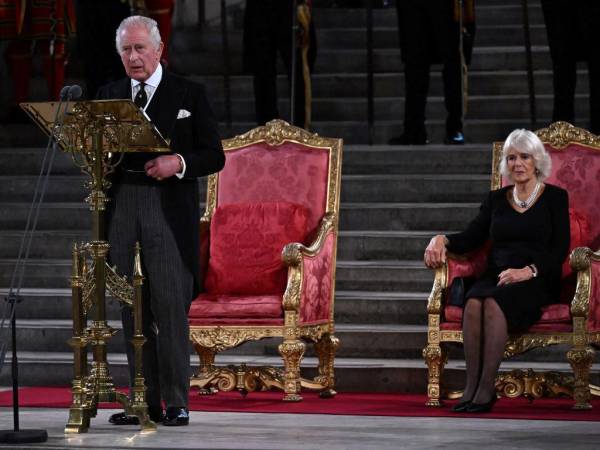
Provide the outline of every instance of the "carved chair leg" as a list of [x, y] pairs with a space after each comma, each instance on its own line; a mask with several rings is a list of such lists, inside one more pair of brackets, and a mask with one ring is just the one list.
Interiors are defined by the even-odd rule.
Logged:
[[300, 362], [304, 354], [306, 346], [305, 343], [299, 340], [286, 340], [281, 344], [279, 345], [278, 349], [283, 359], [285, 371], [284, 376], [284, 390], [285, 394], [283, 400], [295, 402], [303, 400], [300, 394], [301, 387], [300, 374]]
[[325, 334], [320, 340], [315, 343], [315, 350], [317, 354], [319, 362], [318, 375], [315, 380], [319, 383], [325, 386], [324, 390], [320, 392], [320, 397], [325, 398], [329, 398], [335, 396], [337, 392], [333, 389], [335, 384], [334, 366], [335, 354], [340, 345], [339, 339], [335, 335]]
[[594, 351], [592, 347], [588, 346], [580, 346], [572, 349], [566, 354], [574, 374], [574, 386], [573, 395], [575, 402], [573, 409], [591, 409], [592, 407], [590, 400], [591, 395], [589, 383], [591, 366], [594, 358]]
[[201, 394], [214, 394], [219, 390], [213, 387], [207, 386], [212, 380], [216, 369], [214, 364], [216, 353], [214, 349], [195, 344], [194, 347], [199, 357], [200, 366], [197, 374], [193, 375], [191, 379], [191, 387], [195, 386], [199, 388]]
[[428, 382], [427, 391], [428, 399], [425, 405], [439, 407], [443, 405], [440, 399], [440, 386], [441, 376], [448, 358], [446, 349], [437, 344], [428, 344], [423, 350], [423, 357], [428, 367]]

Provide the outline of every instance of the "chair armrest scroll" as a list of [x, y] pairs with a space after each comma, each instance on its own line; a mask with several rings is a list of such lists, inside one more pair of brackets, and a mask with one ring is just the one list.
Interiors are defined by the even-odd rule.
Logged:
[[569, 260], [570, 267], [577, 273], [577, 283], [574, 297], [571, 303], [571, 311], [574, 321], [578, 318], [586, 319], [586, 331], [591, 332], [600, 332], [600, 251], [594, 252], [590, 249], [586, 247], [577, 247], [572, 251]]
[[[328, 212], [322, 219], [315, 240], [308, 247], [298, 243], [291, 243], [285, 246], [282, 252], [282, 260], [288, 268], [288, 282], [283, 298], [283, 309], [287, 311], [298, 311], [300, 315], [300, 321], [310, 320], [314, 315], [315, 311], [329, 310], [328, 306], [332, 299], [334, 263], [335, 259], [336, 229], [336, 215]], [[308, 296], [312, 297], [308, 301], [304, 301]]]
[[433, 286], [428, 301], [427, 310], [429, 314], [440, 314], [443, 307], [447, 296], [447, 289], [456, 277], [472, 277], [477, 276], [482, 273], [485, 269], [490, 248], [489, 242], [477, 250], [467, 255], [457, 255], [449, 253], [446, 263], [441, 267], [435, 270], [435, 276]]

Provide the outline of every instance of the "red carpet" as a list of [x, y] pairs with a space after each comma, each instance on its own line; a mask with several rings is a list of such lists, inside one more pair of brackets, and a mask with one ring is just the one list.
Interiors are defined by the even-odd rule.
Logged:
[[[600, 400], [593, 400], [594, 409], [587, 411], [574, 411], [570, 409], [573, 403], [571, 399], [543, 399], [530, 402], [525, 399], [499, 399], [492, 413], [480, 415], [451, 413], [450, 406], [456, 402], [447, 402], [447, 406], [440, 408], [429, 408], [424, 405], [425, 395], [370, 393], [341, 393], [333, 399], [320, 399], [316, 393], [303, 393], [304, 400], [299, 403], [285, 403], [281, 401], [282, 393], [274, 391], [251, 393], [245, 399], [237, 392], [221, 393], [211, 396], [198, 396], [194, 391], [190, 398], [190, 409], [194, 411], [226, 412], [279, 413], [295, 413], [349, 415], [413, 417], [468, 417], [520, 419], [564, 420], [587, 421], [600, 421]], [[45, 387], [32, 387], [20, 389], [20, 406], [28, 407], [69, 408], [71, 399], [69, 388]], [[0, 407], [12, 406], [12, 391], [0, 392]], [[102, 408], [118, 408], [119, 404], [101, 404]]]

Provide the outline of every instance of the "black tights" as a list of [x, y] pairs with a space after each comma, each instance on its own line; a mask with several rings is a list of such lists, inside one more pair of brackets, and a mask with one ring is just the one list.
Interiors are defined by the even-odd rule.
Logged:
[[466, 366], [466, 384], [461, 401], [472, 401], [478, 404], [488, 403], [495, 394], [495, 379], [503, 356], [506, 343], [508, 338], [506, 318], [494, 298], [486, 298], [482, 300], [471, 298], [467, 300], [463, 315], [463, 337]]

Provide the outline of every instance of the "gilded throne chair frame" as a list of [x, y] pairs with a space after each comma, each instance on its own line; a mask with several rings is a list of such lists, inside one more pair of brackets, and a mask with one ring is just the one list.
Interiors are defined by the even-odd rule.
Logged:
[[[258, 160], [263, 156], [298, 151], [309, 158], [313, 153], [321, 158], [323, 186], [321, 198], [312, 205], [307, 205], [317, 217], [307, 243], [292, 242], [281, 249], [281, 259], [287, 271], [287, 283], [280, 299], [281, 316], [267, 324], [242, 318], [223, 320], [218, 317], [194, 318], [194, 302], [190, 314], [190, 339], [200, 359], [200, 369], [191, 379], [190, 386], [199, 388], [202, 393], [212, 393], [237, 389], [243, 393], [274, 388], [284, 390], [284, 401], [301, 401], [300, 388], [318, 390], [323, 398], [335, 395], [334, 356], [340, 342], [335, 335], [334, 312], [335, 271], [338, 227], [342, 148], [342, 140], [322, 137], [291, 125], [281, 120], [275, 120], [244, 134], [222, 141], [227, 160], [224, 171], [209, 176], [206, 209], [201, 221], [201, 278], [206, 277], [205, 268], [209, 259], [210, 225], [216, 210], [224, 202], [248, 201], [233, 198], [244, 190], [230, 187], [236, 170], [240, 173], [241, 163], [236, 163], [242, 154], [249, 155], [254, 151]], [[250, 367], [245, 365], [221, 367], [215, 365], [216, 354], [252, 341], [257, 341], [266, 338], [281, 338], [278, 350], [282, 358], [283, 368], [270, 366]], [[307, 343], [313, 343], [318, 362], [317, 374], [311, 379], [301, 377], [300, 368]], [[322, 266], [322, 279], [316, 280], [309, 276], [315, 264]], [[308, 317], [307, 309], [318, 305], [324, 313], [319, 317]], [[271, 200], [271, 189], [262, 189], [265, 199]], [[320, 297], [314, 298], [315, 282], [319, 283]], [[296, 183], [309, 183], [309, 180], [296, 179]], [[264, 167], [269, 171], [276, 168]], [[298, 167], [298, 174], [304, 169]], [[202, 295], [195, 302], [202, 301]]]
[[[587, 209], [578, 211], [586, 215], [593, 228], [583, 241], [585, 246], [578, 246], [570, 252], [569, 262], [572, 273], [572, 288], [564, 290], [566, 303], [548, 306], [540, 320], [525, 333], [510, 335], [505, 351], [506, 358], [521, 354], [533, 349], [559, 344], [569, 346], [566, 357], [572, 369], [572, 376], [556, 371], [537, 373], [531, 369], [501, 372], [496, 380], [497, 393], [510, 397], [526, 396], [531, 399], [547, 396], [567, 395], [574, 399], [574, 409], [591, 409], [590, 396], [599, 394], [598, 388], [590, 384], [590, 372], [595, 353], [594, 348], [600, 344], [600, 246], [600, 214], [593, 213], [593, 205], [600, 205], [600, 162], [589, 170], [597, 170], [595, 175], [588, 175], [577, 190], [570, 189], [567, 181], [574, 170], [581, 175], [586, 173], [584, 157], [592, 161], [600, 161], [600, 137], [564, 122], [557, 122], [535, 132], [544, 143], [553, 160], [553, 171], [548, 181], [569, 190], [570, 206], [588, 205]], [[448, 343], [461, 344], [463, 339], [460, 320], [447, 321], [451, 306], [447, 305], [448, 289], [454, 277], [474, 275], [483, 269], [488, 251], [481, 249], [469, 255], [449, 255], [448, 262], [436, 271], [433, 285], [427, 304], [428, 325], [427, 344], [423, 351], [423, 356], [428, 367], [427, 406], [442, 406], [442, 395], [441, 384], [444, 367], [448, 359]], [[493, 150], [491, 189], [499, 189], [503, 184], [499, 169], [503, 142], [494, 142]], [[573, 242], [573, 222], [571, 222], [572, 248]], [[450, 393], [449, 397], [460, 395]], [[557, 172], [562, 170], [562, 178]]]

